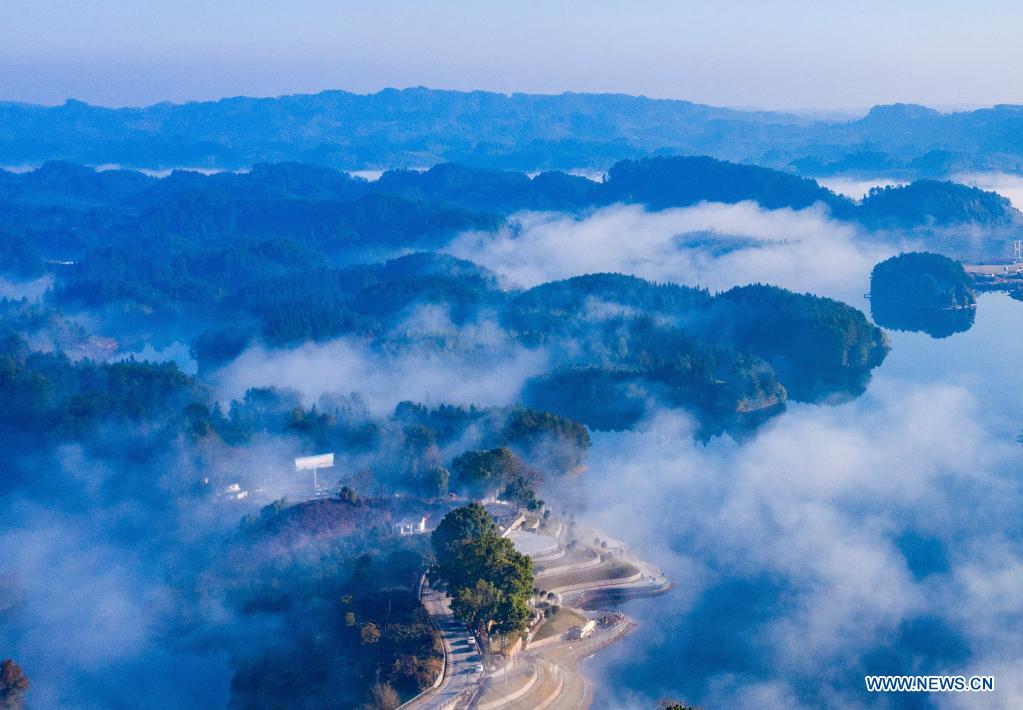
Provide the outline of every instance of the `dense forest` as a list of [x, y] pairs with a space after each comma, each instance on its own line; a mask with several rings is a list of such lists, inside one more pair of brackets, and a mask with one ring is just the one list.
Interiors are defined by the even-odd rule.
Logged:
[[[394, 170], [371, 182], [326, 168], [290, 163], [257, 165], [249, 172], [208, 175], [179, 171], [160, 179], [129, 171], [97, 171], [68, 163], [51, 163], [29, 173], [0, 173], [0, 234], [6, 234], [0, 263], [26, 277], [41, 272], [40, 258], [59, 262], [78, 261], [88, 254], [101, 253], [107, 267], [143, 272], [144, 263], [118, 265], [136, 255], [139, 239], [162, 253], [180, 254], [183, 261], [214, 250], [270, 249], [257, 246], [265, 241], [297, 262], [314, 258], [336, 264], [350, 264], [390, 255], [401, 249], [437, 249], [459, 231], [496, 229], [513, 212], [521, 210], [555, 210], [579, 213], [621, 202], [643, 204], [653, 209], [690, 206], [706, 200], [730, 203], [753, 201], [767, 208], [803, 209], [820, 202], [835, 218], [898, 230], [939, 229], [968, 224], [1002, 231], [1019, 227], [1020, 214], [998, 195], [950, 182], [925, 181], [873, 191], [860, 205], [821, 187], [816, 182], [776, 170], [700, 157], [677, 156], [622, 161], [611, 167], [602, 183], [560, 172], [543, 172], [531, 178], [520, 173], [442, 163], [424, 171]], [[185, 263], [178, 270], [197, 268]]]
[[[166, 533], [137, 540], [135, 554], [148, 557], [173, 539], [176, 551], [168, 573], [182, 596], [162, 612], [160, 623], [175, 631], [177, 646], [192, 653], [211, 646], [229, 654], [233, 672], [231, 707], [357, 706], [381, 694], [408, 698], [431, 684], [440, 668], [440, 641], [414, 591], [431, 554], [421, 538], [396, 537], [392, 523], [413, 511], [441, 517], [448, 510], [448, 489], [491, 495], [513, 486], [511, 497], [529, 505], [545, 475], [562, 476], [580, 469], [590, 444], [588, 431], [578, 423], [551, 414], [522, 408], [464, 408], [401, 403], [389, 417], [375, 420], [350, 401], [305, 409], [293, 393], [251, 389], [242, 400], [220, 405], [207, 385], [169, 365], [138, 362], [99, 363], [29, 350], [25, 342], [9, 336], [0, 353], [0, 428], [9, 463], [4, 472], [5, 487], [72, 510], [114, 505], [111, 539], [132, 539], [135, 526], [165, 526]], [[314, 449], [338, 450], [347, 462], [331, 496], [293, 504], [282, 498], [244, 517], [232, 532], [230, 518], [247, 508], [224, 503], [239, 481], [267, 496], [267, 482], [258, 478], [262, 465], [288, 471], [287, 452]], [[38, 466], [61, 469], [61, 450], [74, 446], [94, 479], [37, 477]], [[484, 481], [460, 461], [490, 450], [500, 452], [507, 470]], [[184, 533], [178, 529], [182, 509], [223, 518], [217, 525]], [[17, 600], [2, 610], [5, 618], [17, 620], [20, 604]], [[285, 637], [265, 631], [278, 625], [290, 629]], [[274, 490], [294, 488], [285, 481]]]
[[861, 204], [861, 218], [867, 223], [875, 226], [920, 224], [942, 226], [968, 223], [996, 229], [1018, 225], [1017, 213], [1008, 199], [998, 194], [945, 181], [921, 180], [899, 187], [872, 188]]
[[891, 299], [899, 301], [902, 306], [908, 308], [943, 310], [973, 308], [977, 303], [971, 279], [959, 262], [939, 254], [923, 252], [909, 252], [887, 259], [874, 267], [871, 276], [871, 299]]
[[[0, 275], [10, 297], [0, 298], [0, 442], [6, 453], [3, 488], [32, 503], [11, 509], [11, 525], [25, 525], [43, 510], [62, 510], [57, 526], [140, 561], [130, 596], [161, 601], [145, 608], [151, 635], [139, 660], [176, 658], [196, 689], [181, 691], [201, 707], [211, 686], [196, 669], [224, 666], [223, 703], [235, 707], [394, 706], [433, 683], [442, 657], [438, 637], [415, 593], [425, 570], [455, 591], [457, 612], [481, 637], [521, 630], [532, 580], [529, 563], [488, 528], [472, 539], [399, 535], [394, 525], [414, 514], [456, 528], [470, 502], [494, 495], [523, 510], [546, 511], [551, 494], [582, 486], [594, 430], [644, 429], [663, 408], [686, 413], [696, 424], [695, 437], [744, 436], [793, 402], [837, 401], [860, 394], [889, 347], [884, 334], [859, 311], [841, 302], [758, 283], [716, 292], [617, 273], [595, 273], [521, 288], [477, 263], [442, 252], [456, 233], [507, 229], [512, 211], [555, 208], [577, 216], [624, 200], [663, 210], [709, 199], [801, 208], [818, 203], [853, 220], [862, 208], [794, 175], [702, 158], [659, 158], [619, 163], [601, 183], [562, 173], [523, 174], [445, 164], [424, 172], [394, 171], [371, 183], [327, 168], [296, 164], [263, 165], [239, 174], [175, 173], [164, 179], [57, 163], [23, 174], [0, 173]], [[285, 386], [247, 385], [228, 394], [222, 377], [247, 370], [253, 353], [270, 358], [339, 345], [368, 367], [325, 378], [314, 394]], [[386, 398], [360, 379], [407, 357], [409, 379], [456, 359], [500, 380], [500, 395], [459, 395], [443, 380], [411, 393], [385, 377]], [[0, 611], [10, 638], [27, 638], [30, 596], [13, 584]], [[53, 704], [117, 697], [101, 676], [82, 672]], [[336, 467], [320, 473], [318, 494], [292, 460], [315, 452], [334, 452]], [[150, 669], [125, 666], [142, 686]], [[78, 549], [60, 539], [50, 555]]]
[[[275, 349], [347, 336], [391, 354], [420, 346], [424, 336], [411, 336], [401, 324], [419, 308], [439, 307], [455, 328], [494, 318], [513, 341], [554, 354], [552, 368], [526, 385], [524, 402], [603, 428], [627, 428], [642, 420], [646, 398], [693, 410], [719, 428], [737, 415], [776, 410], [788, 397], [802, 401], [858, 392], [886, 349], [881, 336], [858, 312], [839, 303], [760, 286], [715, 295], [681, 286], [658, 285], [614, 274], [586, 276], [517, 293], [482, 266], [434, 252], [457, 232], [496, 229], [511, 209], [551, 207], [582, 210], [622, 201], [642, 202], [655, 209], [689, 205], [708, 199], [730, 202], [751, 199], [769, 207], [805, 207], [820, 202], [839, 214], [855, 215], [898, 190], [872, 194], [861, 208], [810, 181], [770, 170], [701, 158], [659, 158], [617, 163], [602, 183], [551, 172], [530, 179], [522, 174], [442, 164], [425, 172], [394, 171], [372, 183], [322, 168], [292, 164], [265, 165], [241, 174], [176, 173], [162, 180], [124, 171], [98, 172], [64, 163], [0, 180], [0, 199], [38, 215], [39, 221], [8, 223], [4, 263], [12, 279], [50, 274], [47, 306], [56, 313], [88, 313], [102, 325], [94, 336], [111, 338], [127, 347], [186, 341], [202, 373], [214, 372], [254, 345]], [[947, 222], [958, 186], [931, 183], [902, 189], [916, 205], [933, 189], [943, 191], [941, 219]], [[71, 341], [59, 317], [32, 325], [37, 338], [63, 343]], [[988, 217], [1012, 222], [1016, 212], [996, 199]], [[963, 188], [968, 208], [987, 194]], [[446, 335], [448, 348], [473, 347]], [[613, 406], [590, 406], [604, 399]]]
[[924, 252], [901, 253], [876, 265], [871, 274], [871, 305], [872, 315], [878, 323], [889, 329], [926, 332], [934, 337], [944, 337], [968, 330], [974, 322], [976, 301], [972, 280], [959, 262], [939, 254]]
[[739, 423], [743, 415], [762, 410], [777, 410], [789, 396], [800, 401], [812, 401], [841, 394], [858, 394], [887, 350], [885, 336], [858, 311], [838, 302], [760, 285], [739, 288], [714, 296], [704, 291], [614, 274], [594, 274], [538, 286], [515, 297], [505, 312], [505, 321], [518, 337], [559, 353], [560, 368], [528, 385], [525, 400], [539, 407], [565, 413], [601, 430], [631, 427], [645, 414], [644, 400], [650, 397], [698, 412], [711, 427]]

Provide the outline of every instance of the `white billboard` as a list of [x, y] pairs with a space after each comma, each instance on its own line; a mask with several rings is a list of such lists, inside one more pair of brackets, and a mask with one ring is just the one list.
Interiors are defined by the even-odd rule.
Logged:
[[333, 467], [334, 463], [334, 454], [331, 453], [295, 458], [294, 462], [296, 470], [312, 470]]

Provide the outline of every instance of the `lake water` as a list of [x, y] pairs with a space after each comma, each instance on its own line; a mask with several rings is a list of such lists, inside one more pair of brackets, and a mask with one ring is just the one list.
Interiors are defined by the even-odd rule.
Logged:
[[[1023, 541], [1022, 449], [1014, 439], [1023, 425], [1023, 304], [998, 293], [980, 296], [976, 321], [969, 331], [938, 340], [922, 334], [892, 332], [892, 349], [862, 398], [835, 406], [795, 405], [743, 445], [721, 438], [702, 446], [661, 427], [656, 434], [597, 434], [591, 458], [589, 518], [625, 539], [676, 581], [676, 588], [665, 596], [628, 602], [624, 609], [640, 623], [638, 630], [586, 663], [597, 684], [596, 708], [653, 707], [659, 697], [671, 696], [710, 708], [753, 707], [1023, 707]], [[995, 694], [871, 695], [864, 690], [864, 674], [994, 674]]]

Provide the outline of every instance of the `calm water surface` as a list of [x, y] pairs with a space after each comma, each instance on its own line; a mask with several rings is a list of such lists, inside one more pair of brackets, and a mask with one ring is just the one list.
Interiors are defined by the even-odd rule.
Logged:
[[[743, 446], [719, 439], [705, 447], [678, 439], [669, 453], [662, 436], [597, 435], [592, 458], [597, 493], [592, 512], [600, 523], [618, 528], [640, 554], [662, 566], [678, 585], [666, 596], [628, 602], [624, 608], [641, 623], [637, 631], [587, 662], [589, 675], [597, 680], [596, 708], [653, 707], [658, 697], [672, 696], [711, 707], [937, 707], [940, 701], [968, 707], [1023, 707], [1023, 653], [1012, 639], [1020, 630], [1023, 582], [1020, 520], [1023, 515], [1019, 482], [1023, 453], [1014, 440], [1023, 425], [1023, 304], [1000, 294], [981, 295], [975, 324], [969, 331], [938, 340], [923, 334], [891, 333], [892, 350], [862, 398], [836, 406], [795, 405]], [[863, 689], [863, 674], [968, 672], [997, 674], [998, 692], [982, 700], [928, 696], [870, 696]], [[635, 488], [634, 500], [617, 504]], [[660, 477], [648, 486], [639, 480]]]

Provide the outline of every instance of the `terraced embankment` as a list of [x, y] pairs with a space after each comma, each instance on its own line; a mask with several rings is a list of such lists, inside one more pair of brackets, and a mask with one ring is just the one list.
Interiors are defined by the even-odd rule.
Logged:
[[[471, 706], [493, 710], [582, 710], [592, 703], [592, 684], [578, 668], [579, 662], [633, 629], [635, 624], [623, 614], [598, 613], [589, 601], [603, 594], [614, 594], [619, 601], [630, 597], [662, 593], [670, 587], [670, 581], [654, 567], [633, 557], [624, 545], [617, 542], [602, 549], [567, 541], [563, 525], [558, 532], [562, 549], [535, 558], [536, 586], [546, 594], [553, 593], [560, 606], [559, 610], [531, 632], [524, 650], [515, 659], [506, 679], [501, 680], [502, 670], [485, 681]], [[579, 633], [588, 620], [593, 627], [583, 639]], [[584, 539], [609, 539], [594, 530]]]
[[670, 588], [670, 582], [659, 570], [632, 555], [624, 545], [597, 531], [587, 530], [585, 536], [576, 528], [577, 539], [602, 540], [599, 548], [568, 539], [568, 526], [551, 520], [542, 531], [557, 543], [557, 549], [528, 539], [531, 533], [523, 533], [525, 550], [531, 550], [536, 572], [535, 586], [543, 591], [541, 607], [546, 606], [551, 616], [530, 631], [524, 650], [508, 659], [499, 659], [483, 674], [473, 674], [478, 657], [459, 648], [459, 636], [464, 634], [450, 616], [449, 606], [434, 599], [427, 606], [443, 634], [448, 655], [446, 672], [437, 689], [408, 704], [406, 708], [441, 710], [472, 708], [480, 710], [584, 710], [592, 703], [592, 683], [578, 669], [579, 662], [636, 627], [624, 614], [597, 612], [593, 601], [614, 598], [619, 602], [628, 598], [661, 593]]

